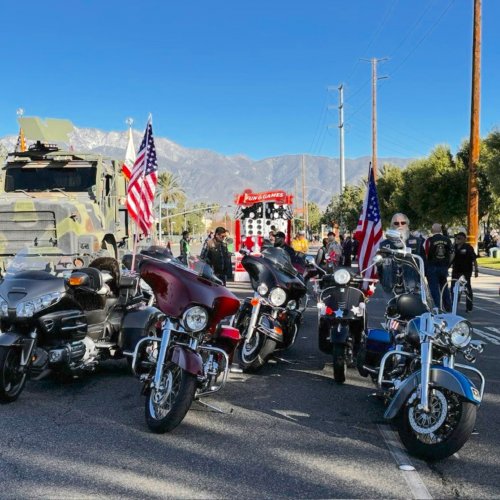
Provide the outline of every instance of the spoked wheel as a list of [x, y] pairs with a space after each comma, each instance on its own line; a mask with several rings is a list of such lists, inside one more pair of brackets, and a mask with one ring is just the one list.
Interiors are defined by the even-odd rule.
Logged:
[[[255, 371], [262, 367], [266, 362], [269, 357], [274, 351], [277, 344], [276, 342], [257, 330], [255, 330], [252, 337], [248, 342], [245, 338], [239, 347], [240, 363], [243, 370], [248, 372]], [[241, 326], [245, 336], [247, 332], [250, 320], [250, 316], [246, 316], [242, 321]]]
[[196, 376], [187, 372], [174, 363], [169, 362], [165, 365], [159, 389], [149, 389], [146, 394], [145, 413], [147, 425], [154, 433], [163, 433], [171, 431], [180, 424], [190, 407], [195, 395], [197, 381]]
[[443, 459], [454, 454], [465, 444], [472, 432], [475, 424], [477, 407], [472, 403], [465, 401], [456, 394], [439, 387], [431, 390], [429, 397], [429, 403], [430, 411], [427, 413], [418, 408], [419, 399], [416, 390], [412, 393], [402, 411], [402, 415], [399, 423], [398, 430], [402, 442], [411, 454], [420, 458], [432, 461]]
[[21, 393], [24, 387], [26, 380], [26, 372], [23, 372], [20, 367], [21, 355], [21, 347], [0, 347], [0, 403], [9, 403], [15, 401]]
[[333, 344], [333, 366], [334, 380], [338, 383], [344, 383], [346, 378], [346, 346], [342, 344]]

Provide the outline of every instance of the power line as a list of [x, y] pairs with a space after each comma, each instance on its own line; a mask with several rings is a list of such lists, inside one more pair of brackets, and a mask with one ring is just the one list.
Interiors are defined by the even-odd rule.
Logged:
[[434, 30], [442, 19], [446, 14], [451, 7], [455, 0], [450, 0], [447, 6], [441, 14], [424, 35], [417, 43], [413, 48], [400, 63], [390, 74], [391, 77], [399, 70], [408, 59], [423, 42]]

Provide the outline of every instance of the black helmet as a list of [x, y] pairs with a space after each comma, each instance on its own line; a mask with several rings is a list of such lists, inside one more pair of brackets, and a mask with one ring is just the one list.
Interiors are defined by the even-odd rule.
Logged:
[[274, 247], [282, 247], [285, 245], [286, 241], [286, 235], [281, 231], [279, 231], [275, 233], [274, 238], [275, 236]]

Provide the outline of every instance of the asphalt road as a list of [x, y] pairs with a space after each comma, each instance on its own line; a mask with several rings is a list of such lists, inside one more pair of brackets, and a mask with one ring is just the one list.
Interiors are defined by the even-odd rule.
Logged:
[[[50, 380], [29, 383], [17, 402], [0, 407], [0, 498], [7, 498], [405, 498], [425, 497], [442, 498], [462, 497], [479, 498], [500, 497], [500, 459], [498, 454], [500, 421], [500, 378], [498, 374], [500, 339], [499, 276], [481, 276], [475, 283], [476, 303], [470, 319], [482, 333], [481, 339], [488, 343], [476, 365], [487, 378], [486, 395], [477, 419], [477, 432], [456, 456], [433, 465], [401, 455], [386, 443], [395, 434], [383, 420], [384, 407], [380, 401], [372, 397], [373, 387], [354, 370], [349, 370], [347, 383], [341, 387], [333, 382], [331, 360], [316, 348], [316, 310], [312, 306], [307, 312], [295, 346], [283, 355], [286, 361], [272, 361], [258, 375], [232, 374], [226, 388], [208, 401], [231, 413], [219, 414], [195, 403], [180, 426], [171, 434], [155, 435], [148, 431], [144, 418], [144, 404], [139, 382], [128, 374], [125, 362], [108, 362], [89, 377], [66, 385]], [[377, 326], [381, 320], [384, 302], [375, 296], [369, 305], [370, 326]], [[244, 297], [245, 286], [230, 284], [234, 291]], [[397, 466], [402, 464], [415, 466], [416, 471], [404, 472]]]

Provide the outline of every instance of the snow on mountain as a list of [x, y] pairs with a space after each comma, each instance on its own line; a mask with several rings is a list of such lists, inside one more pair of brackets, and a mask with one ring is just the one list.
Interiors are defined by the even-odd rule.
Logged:
[[[301, 167], [302, 155], [285, 155], [255, 161], [243, 155], [227, 156], [208, 150], [186, 148], [166, 138], [155, 137], [155, 142], [160, 172], [168, 169], [178, 176], [190, 201], [218, 202], [222, 204], [232, 204], [235, 195], [250, 187], [255, 192], [280, 189], [293, 193], [295, 189], [295, 179], [297, 179], [300, 199], [301, 189]], [[324, 207], [328, 204], [332, 196], [339, 192], [339, 159], [304, 154], [308, 199]], [[106, 131], [75, 127], [69, 142], [75, 151], [100, 153], [115, 158], [124, 158], [127, 141], [127, 132]], [[346, 183], [356, 184], [367, 176], [369, 156], [353, 159], [346, 159]], [[390, 163], [403, 168], [411, 159], [396, 158], [379, 158], [379, 164]], [[17, 136], [5, 136], [0, 141], [8, 151], [13, 151], [17, 140]], [[133, 130], [134, 145], [137, 149], [142, 140], [143, 132]]]

